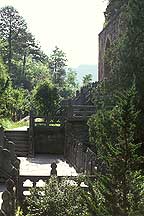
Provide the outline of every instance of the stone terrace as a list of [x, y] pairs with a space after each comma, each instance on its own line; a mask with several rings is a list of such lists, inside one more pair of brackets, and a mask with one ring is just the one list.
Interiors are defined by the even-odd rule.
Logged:
[[74, 167], [70, 166], [66, 161], [62, 155], [37, 155], [33, 158], [19, 157], [20, 161], [21, 161], [20, 166], [20, 175], [34, 175], [45, 176], [50, 175], [51, 168], [51, 164], [54, 162], [58, 163], [57, 164], [57, 175], [60, 176], [76, 176], [77, 174], [76, 169], [75, 171]]

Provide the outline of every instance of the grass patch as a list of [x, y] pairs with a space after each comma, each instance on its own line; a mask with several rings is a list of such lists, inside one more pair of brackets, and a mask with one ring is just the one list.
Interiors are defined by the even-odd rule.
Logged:
[[13, 122], [12, 120], [4, 118], [5, 119], [0, 119], [0, 127], [3, 127], [5, 129], [11, 129], [25, 126], [29, 126], [29, 121], [23, 121]]

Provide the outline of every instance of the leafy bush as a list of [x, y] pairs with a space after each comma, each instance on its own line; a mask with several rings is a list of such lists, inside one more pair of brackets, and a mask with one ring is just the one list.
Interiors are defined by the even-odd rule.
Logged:
[[23, 216], [23, 212], [19, 206], [18, 207], [16, 212], [16, 216]]
[[28, 211], [27, 216], [43, 216], [47, 215], [54, 216], [65, 216], [63, 215], [70, 216], [88, 216], [87, 208], [85, 204], [84, 205], [83, 200], [81, 196], [81, 192], [82, 188], [77, 186], [71, 183], [73, 182], [65, 178], [59, 182], [57, 178], [58, 177], [51, 177], [49, 181], [44, 188], [32, 188], [31, 193], [31, 194], [27, 199], [28, 207]]

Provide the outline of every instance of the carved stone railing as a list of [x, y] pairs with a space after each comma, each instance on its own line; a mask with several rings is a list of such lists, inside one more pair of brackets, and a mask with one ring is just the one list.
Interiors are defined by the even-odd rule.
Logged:
[[[89, 146], [89, 129], [87, 123], [87, 119], [85, 118], [71, 118], [73, 119], [68, 118], [65, 124], [65, 148], [64, 155], [67, 160], [76, 168], [77, 172], [79, 172], [89, 174], [94, 174], [96, 169], [96, 156], [94, 152], [88, 148]], [[92, 113], [93, 111], [93, 106], [89, 106], [92, 108]], [[80, 106], [78, 107], [82, 107], [84, 106]]]
[[6, 189], [2, 194], [2, 203], [0, 211], [0, 216], [15, 216], [16, 208], [16, 186], [15, 182], [11, 179], [8, 179], [6, 182]]
[[[30, 188], [35, 187], [44, 187], [46, 183], [50, 180], [51, 176], [19, 176], [18, 187], [18, 201], [20, 206], [22, 206], [24, 202], [26, 196], [30, 195]], [[58, 178], [59, 183], [62, 179], [71, 180], [72, 180], [79, 184], [77, 185], [82, 185], [80, 184], [84, 181], [78, 181], [78, 176], [56, 176], [57, 180]], [[95, 177], [97, 176], [94, 176], [90, 175], [92, 176], [87, 176], [87, 178], [88, 178], [92, 181], [97, 178]]]
[[18, 201], [20, 205], [22, 205], [26, 195], [27, 194], [29, 193], [29, 189], [32, 187], [34, 187], [39, 186], [36, 184], [40, 181], [44, 181], [42, 182], [49, 181], [47, 180], [51, 177], [49, 176], [28, 176], [24, 175], [26, 176], [21, 175], [20, 177], [19, 175], [18, 184]]
[[69, 153], [67, 157], [69, 162], [73, 165], [78, 172], [85, 173], [85, 174], [92, 175], [96, 174], [97, 166], [96, 154], [89, 148], [88, 149], [87, 147], [85, 151], [85, 146], [81, 143], [77, 142], [78, 143], [72, 143], [70, 146]]
[[93, 175], [96, 174], [97, 170], [97, 160], [96, 155], [89, 147], [85, 150], [87, 151], [84, 153], [85, 161], [84, 167], [85, 165], [84, 171], [85, 169], [85, 174], [89, 175]]
[[15, 152], [15, 144], [7, 139], [4, 135], [3, 131], [1, 129], [0, 136], [2, 141], [0, 147], [0, 182], [6, 182], [4, 181], [11, 177], [13, 178], [17, 177], [19, 173], [19, 169], [20, 161], [21, 160], [17, 159]]
[[69, 106], [67, 116], [68, 119], [74, 119], [72, 118], [77, 119], [75, 118], [82, 119], [80, 118], [86, 119], [90, 117], [90, 116], [96, 112], [96, 110], [95, 106], [87, 105], [71, 105], [73, 106]]

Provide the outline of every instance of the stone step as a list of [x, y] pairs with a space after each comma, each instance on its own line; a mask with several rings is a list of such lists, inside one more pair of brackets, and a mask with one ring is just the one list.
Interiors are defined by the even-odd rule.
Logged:
[[23, 140], [16, 140], [16, 139], [12, 141], [15, 143], [16, 147], [27, 146], [28, 146], [28, 139], [27, 141]]
[[20, 142], [15, 144], [15, 149], [19, 149], [23, 150], [24, 149], [28, 149], [29, 146], [28, 143]]
[[7, 135], [9, 136], [5, 136], [10, 140], [8, 141], [15, 141], [13, 140], [19, 141], [23, 140], [24, 141], [28, 141], [28, 137], [19, 136], [15, 137], [17, 136], [13, 136]]
[[8, 136], [19, 136], [22, 137], [20, 136], [27, 137], [28, 136], [28, 132], [26, 131], [5, 131], [5, 135]]
[[28, 151], [22, 151], [24, 152], [20, 151], [17, 151], [16, 154], [18, 157], [27, 157], [28, 155]]
[[15, 143], [15, 151], [17, 156], [27, 156], [28, 154], [29, 147], [28, 138], [28, 132], [26, 131], [18, 131], [14, 130], [16, 131], [5, 131], [5, 134], [9, 141], [11, 141]]
[[28, 149], [29, 146], [28, 141], [29, 140], [20, 140], [9, 138], [11, 139], [7, 138], [11, 141], [14, 142], [15, 146], [15, 150], [21, 149], [19, 150], [23, 151], [23, 149]]

